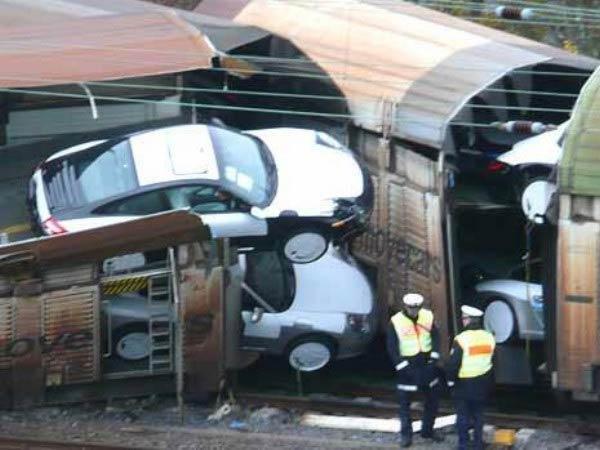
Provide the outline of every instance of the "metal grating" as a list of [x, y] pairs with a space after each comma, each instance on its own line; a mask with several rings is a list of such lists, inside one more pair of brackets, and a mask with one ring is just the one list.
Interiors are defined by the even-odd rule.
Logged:
[[43, 286], [44, 290], [50, 290], [93, 283], [97, 276], [97, 264], [83, 264], [85, 265], [63, 267], [47, 269], [42, 273]]
[[0, 297], [4, 296], [8, 296], [12, 295], [12, 291], [13, 287], [12, 283], [10, 279], [6, 277], [0, 276]]
[[2, 349], [0, 356], [0, 370], [10, 368], [12, 358], [9, 354], [10, 350], [10, 346], [14, 339], [14, 298], [4, 298], [0, 300], [0, 349]]
[[78, 288], [65, 291], [58, 291], [44, 295], [42, 316], [43, 324], [43, 364], [46, 371], [46, 384], [68, 384], [90, 382], [99, 379], [99, 335], [97, 327], [99, 310], [98, 309], [99, 295], [98, 288], [95, 286], [90, 288]]
[[366, 260], [372, 264], [377, 264], [377, 262], [384, 252], [385, 240], [385, 230], [382, 230], [382, 210], [381, 205], [382, 201], [382, 197], [379, 192], [380, 186], [379, 178], [375, 176], [371, 176], [375, 193], [375, 197], [373, 211], [369, 221], [368, 227], [366, 232], [355, 239], [352, 247], [355, 253], [361, 258]]

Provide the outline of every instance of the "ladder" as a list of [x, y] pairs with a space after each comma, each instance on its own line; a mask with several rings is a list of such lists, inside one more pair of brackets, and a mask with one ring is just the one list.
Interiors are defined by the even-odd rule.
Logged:
[[147, 294], [149, 317], [148, 325], [150, 350], [149, 353], [149, 369], [151, 373], [161, 372], [161, 373], [173, 371], [173, 329], [171, 317], [172, 313], [172, 289], [170, 272], [155, 275], [148, 277], [148, 294]]

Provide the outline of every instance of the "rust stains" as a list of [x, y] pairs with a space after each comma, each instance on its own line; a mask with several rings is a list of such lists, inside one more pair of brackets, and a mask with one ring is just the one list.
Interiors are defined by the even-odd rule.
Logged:
[[3, 62], [3, 68], [0, 80], [0, 87], [28, 87], [125, 78], [178, 72], [209, 67], [213, 52], [207, 42], [182, 24], [175, 14], [159, 11], [125, 15], [105, 15], [97, 17], [85, 17], [67, 21], [18, 27], [7, 27], [0, 30], [0, 56]]

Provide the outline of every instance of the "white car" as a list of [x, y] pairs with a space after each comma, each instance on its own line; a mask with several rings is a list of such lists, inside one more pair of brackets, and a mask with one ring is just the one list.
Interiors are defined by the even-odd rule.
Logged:
[[513, 278], [521, 278], [518, 273], [523, 271], [524, 266], [520, 265], [517, 269], [509, 272], [510, 279], [493, 279], [480, 282], [475, 285], [475, 290], [478, 296], [474, 304], [484, 310], [484, 327], [494, 334], [497, 343], [504, 343], [516, 339], [543, 341], [545, 336], [544, 325], [544, 304], [542, 287], [541, 283], [521, 281]]
[[47, 234], [77, 231], [125, 221], [139, 216], [173, 209], [188, 208], [201, 215], [214, 237], [258, 237], [243, 244], [258, 247], [276, 245], [292, 262], [305, 263], [319, 258], [327, 249], [329, 242], [343, 239], [363, 230], [373, 206], [373, 187], [369, 176], [350, 151], [326, 133], [306, 129], [278, 128], [243, 132], [213, 125], [181, 125], [140, 132], [112, 139], [87, 142], [58, 152], [39, 165], [30, 180], [28, 202], [34, 224]]
[[285, 356], [292, 367], [304, 371], [319, 370], [331, 360], [351, 357], [363, 353], [377, 330], [377, 317], [373, 292], [367, 279], [356, 263], [345, 251], [331, 247], [320, 260], [304, 265], [292, 264], [275, 252], [255, 252], [242, 255], [242, 265], [245, 269], [245, 281], [242, 286], [243, 290], [242, 314], [244, 322], [242, 345], [245, 349]]
[[568, 127], [569, 120], [560, 125], [557, 129], [545, 132], [539, 135], [521, 141], [514, 145], [512, 150], [501, 155], [497, 160], [512, 167], [518, 178], [514, 180], [518, 188], [518, 196], [524, 213], [528, 219], [535, 223], [542, 223], [553, 194], [556, 190], [556, 184], [552, 181], [548, 180], [549, 176], [558, 162], [562, 153], [561, 145]]
[[[373, 292], [368, 281], [353, 259], [343, 251], [330, 247], [323, 257], [311, 264], [293, 264], [274, 251], [253, 252], [240, 256], [240, 265], [244, 276], [242, 286], [242, 315], [244, 326], [241, 336], [241, 344], [243, 349], [285, 356], [293, 367], [305, 371], [319, 370], [331, 360], [359, 355], [366, 350], [377, 329], [377, 318]], [[137, 292], [107, 297], [103, 303], [103, 311], [111, 330], [111, 353], [122, 360], [131, 362], [147, 360], [150, 353], [150, 340], [148, 332], [150, 313], [147, 297]], [[113, 262], [121, 262], [122, 257], [111, 260], [111, 268], [119, 270]], [[166, 306], [160, 314], [173, 317]], [[131, 258], [125, 263], [136, 265], [135, 258]]]
[[536, 136], [525, 139], [514, 144], [512, 149], [498, 157], [498, 160], [513, 167], [516, 167], [526, 171], [534, 169], [538, 171], [546, 171], [548, 174], [557, 163], [561, 155], [561, 142], [570, 121], [566, 121], [553, 130], [547, 131]]

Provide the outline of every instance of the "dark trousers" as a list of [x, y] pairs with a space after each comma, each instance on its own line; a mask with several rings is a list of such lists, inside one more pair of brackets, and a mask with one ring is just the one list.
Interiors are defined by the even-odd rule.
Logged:
[[[435, 419], [437, 415], [439, 403], [439, 390], [435, 388], [433, 389], [429, 388], [422, 391], [425, 396], [425, 401], [421, 432], [421, 436], [431, 436]], [[411, 399], [413, 392], [398, 390], [399, 410], [399, 417], [401, 424], [401, 435], [411, 437], [413, 433], [410, 406]]]
[[458, 436], [458, 450], [465, 450], [468, 448], [469, 436], [469, 430], [472, 426], [474, 430], [474, 440], [471, 448], [477, 450], [483, 450], [483, 410], [486, 403], [482, 400], [476, 400], [456, 399], [457, 405], [457, 419], [456, 423]]

